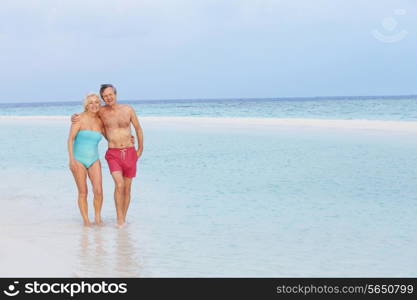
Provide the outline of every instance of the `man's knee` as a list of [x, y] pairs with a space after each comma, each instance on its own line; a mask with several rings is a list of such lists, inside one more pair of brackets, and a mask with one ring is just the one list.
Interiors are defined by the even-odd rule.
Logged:
[[131, 189], [131, 181], [127, 181], [129, 182], [125, 182], [124, 190], [124, 194], [126, 195], [130, 195]]
[[115, 184], [116, 190], [123, 192], [125, 189], [125, 185], [123, 181], [122, 180], [120, 181], [116, 181]]
[[124, 191], [124, 195], [126, 196], [130, 196], [131, 192], [131, 191], [130, 187], [125, 187]]

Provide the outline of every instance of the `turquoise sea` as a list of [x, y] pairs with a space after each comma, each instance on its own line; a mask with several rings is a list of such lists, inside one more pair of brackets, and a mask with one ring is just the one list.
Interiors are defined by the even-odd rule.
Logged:
[[[103, 168], [104, 199], [103, 216], [106, 223], [104, 227], [83, 228], [76, 203], [76, 188], [68, 166], [66, 145], [70, 115], [81, 110], [81, 103], [28, 103], [0, 104], [0, 199], [2, 207], [0, 217], [0, 276], [185, 277], [417, 277], [417, 163], [417, 97], [402, 97], [200, 100], [122, 101], [135, 107], [144, 131], [145, 142], [143, 155], [138, 164], [138, 175], [133, 184], [131, 208], [128, 213], [128, 227], [116, 230], [112, 180], [104, 156], [106, 148], [105, 139], [100, 144], [100, 155]], [[374, 128], [362, 127], [359, 120], [378, 120]], [[298, 119], [299, 125], [282, 126], [281, 119]], [[330, 126], [325, 120], [337, 120], [346, 125], [337, 128]], [[321, 121], [322, 126], [310, 126], [311, 119]]]
[[[151, 100], [131, 101], [125, 100], [119, 102], [132, 105], [141, 116], [190, 116], [213, 117], [248, 117], [271, 118], [308, 118], [331, 119], [358, 119], [381, 120], [417, 120], [417, 96], [387, 96], [385, 97], [343, 97], [313, 98], [288, 98], [266, 99], [207, 99], [185, 100]], [[0, 115], [15, 115], [22, 116], [43, 115], [47, 116], [60, 115], [66, 115], [70, 112], [81, 110], [81, 98], [79, 102], [18, 103], [0, 103]]]

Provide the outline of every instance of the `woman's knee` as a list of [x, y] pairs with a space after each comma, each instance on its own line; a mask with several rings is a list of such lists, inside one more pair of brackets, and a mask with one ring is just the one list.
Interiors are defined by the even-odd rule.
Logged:
[[103, 196], [103, 192], [101, 188], [95, 188], [93, 191], [95, 197], [101, 197]]
[[88, 193], [87, 189], [83, 189], [79, 190], [79, 194], [78, 192], [80, 198], [87, 198]]

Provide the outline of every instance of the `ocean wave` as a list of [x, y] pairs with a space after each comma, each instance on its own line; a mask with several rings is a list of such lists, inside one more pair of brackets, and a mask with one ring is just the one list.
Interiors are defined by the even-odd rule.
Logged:
[[71, 118], [69, 116], [53, 115], [50, 116], [38, 115], [21, 116], [15, 115], [0, 115], [0, 120], [18, 120], [27, 119], [31, 120], [42, 119], [47, 119], [45, 120], [52, 119], [62, 119], [62, 120]]

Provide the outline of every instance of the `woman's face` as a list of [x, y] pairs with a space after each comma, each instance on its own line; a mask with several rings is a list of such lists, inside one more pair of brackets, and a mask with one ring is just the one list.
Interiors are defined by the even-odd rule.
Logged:
[[98, 113], [97, 112], [99, 111], [100, 107], [100, 100], [96, 97], [91, 97], [88, 102], [87, 106], [86, 107], [88, 112]]

